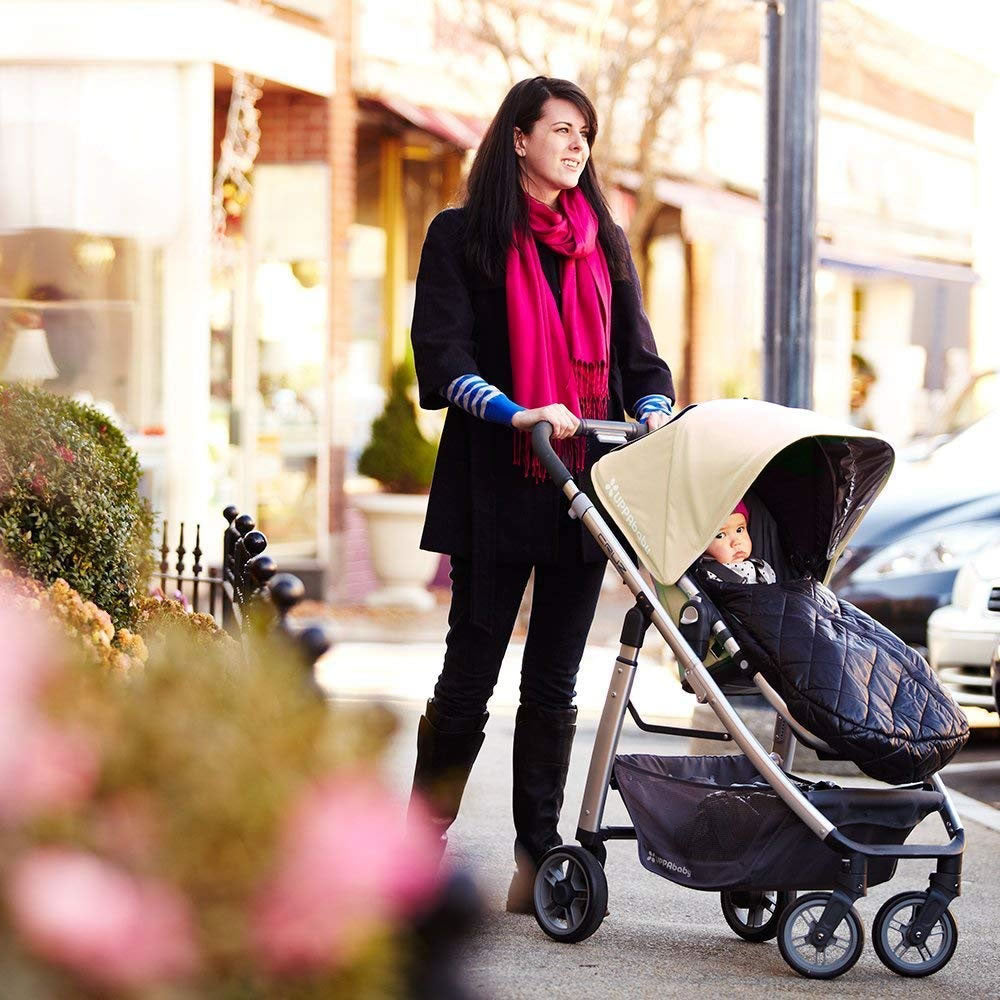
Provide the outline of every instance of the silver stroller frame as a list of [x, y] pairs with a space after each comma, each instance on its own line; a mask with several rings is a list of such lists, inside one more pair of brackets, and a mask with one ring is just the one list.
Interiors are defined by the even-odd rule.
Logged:
[[[634, 827], [605, 825], [603, 819], [618, 743], [627, 711], [643, 731], [735, 742], [772, 789], [815, 836], [841, 856], [841, 872], [834, 892], [809, 894], [828, 897], [805, 916], [806, 933], [787, 942], [778, 934], [782, 954], [798, 973], [814, 978], [831, 978], [855, 964], [863, 943], [863, 930], [858, 919], [856, 949], [843, 961], [828, 961], [827, 948], [850, 931], [854, 902], [867, 893], [868, 858], [934, 859], [938, 862], [922, 902], [910, 891], [908, 923], [895, 911], [886, 915], [874, 944], [884, 964], [904, 975], [927, 975], [944, 966], [954, 950], [954, 931], [944, 961], [926, 951], [928, 936], [955, 926], [948, 907], [959, 894], [965, 836], [961, 821], [939, 776], [900, 788], [938, 791], [944, 799], [939, 813], [950, 841], [946, 844], [861, 844], [847, 837], [811, 803], [788, 776], [797, 740], [817, 751], [837, 757], [832, 749], [793, 720], [782, 697], [757, 673], [752, 681], [777, 714], [771, 755], [750, 732], [678, 626], [674, 622], [590, 498], [582, 492], [550, 444], [552, 426], [544, 421], [533, 428], [532, 444], [542, 463], [569, 501], [570, 513], [590, 532], [634, 596], [636, 605], [626, 614], [618, 653], [594, 742], [576, 834], [580, 847], [555, 848], [550, 866], [543, 860], [535, 887], [536, 918], [544, 931], [557, 940], [578, 941], [594, 932], [603, 918], [608, 895], [602, 869], [608, 840], [636, 840]], [[629, 699], [645, 632], [652, 624], [673, 653], [698, 701], [709, 706], [723, 725], [722, 732], [645, 724]], [[624, 444], [645, 432], [641, 425], [584, 419], [577, 434], [593, 435], [603, 443]], [[688, 600], [682, 612], [682, 624], [696, 625], [705, 599], [693, 581], [685, 576], [678, 583]], [[709, 623], [716, 639], [743, 670], [749, 671], [738, 644], [720, 619]], [[902, 926], [902, 942], [878, 944], [894, 918], [896, 931]], [[777, 925], [780, 912], [770, 918]], [[553, 910], [562, 916], [551, 920]]]

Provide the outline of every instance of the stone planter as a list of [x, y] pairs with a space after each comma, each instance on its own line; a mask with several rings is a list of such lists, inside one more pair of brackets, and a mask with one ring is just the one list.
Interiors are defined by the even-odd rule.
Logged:
[[420, 550], [419, 545], [428, 500], [427, 495], [375, 493], [355, 496], [351, 500], [366, 519], [370, 552], [374, 570], [380, 586], [366, 600], [372, 606], [396, 606], [428, 611], [436, 603], [427, 586], [434, 576], [440, 558], [439, 554]]

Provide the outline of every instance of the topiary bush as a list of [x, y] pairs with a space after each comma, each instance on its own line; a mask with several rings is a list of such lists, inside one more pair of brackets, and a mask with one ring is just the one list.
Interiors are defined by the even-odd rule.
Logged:
[[140, 473], [138, 458], [120, 430], [96, 409], [38, 389], [10, 385], [0, 386], [0, 551], [23, 573], [47, 584], [62, 578], [85, 599], [109, 613], [116, 629], [134, 625], [137, 597], [144, 592], [152, 564], [152, 513], [148, 502], [137, 493]]
[[411, 355], [392, 371], [389, 395], [382, 413], [373, 423], [371, 439], [359, 458], [357, 471], [380, 482], [389, 493], [426, 493], [431, 484], [437, 448], [436, 444], [426, 440], [420, 431], [416, 417], [416, 409], [409, 393], [416, 379]]

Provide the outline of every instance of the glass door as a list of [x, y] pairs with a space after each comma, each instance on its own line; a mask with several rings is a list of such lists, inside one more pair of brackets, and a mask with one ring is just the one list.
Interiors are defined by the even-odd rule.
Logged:
[[235, 360], [245, 377], [235, 394], [240, 415], [244, 483], [252, 500], [258, 526], [269, 539], [269, 550], [278, 556], [325, 559], [328, 482], [328, 410], [326, 367], [328, 332], [328, 274], [329, 172], [325, 164], [260, 165], [254, 171], [254, 194], [249, 221], [250, 283], [242, 355]]

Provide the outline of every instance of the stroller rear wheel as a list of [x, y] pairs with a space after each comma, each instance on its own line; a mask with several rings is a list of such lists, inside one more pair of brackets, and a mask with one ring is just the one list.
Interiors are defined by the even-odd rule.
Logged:
[[777, 935], [780, 918], [784, 910], [796, 897], [795, 891], [770, 891], [728, 890], [720, 893], [722, 913], [728, 925], [737, 935], [750, 942], [762, 942], [774, 939]]
[[579, 942], [593, 934], [601, 924], [607, 911], [608, 889], [605, 873], [600, 863], [589, 850], [575, 846], [560, 846], [549, 851], [542, 859], [535, 879], [533, 896], [536, 920], [543, 931], [555, 940], [567, 943]]
[[786, 908], [779, 921], [778, 944], [782, 956], [791, 968], [802, 976], [817, 979], [832, 979], [849, 970], [859, 959], [864, 947], [864, 928], [860, 917], [854, 907], [850, 907], [828, 941], [821, 947], [811, 940], [812, 932], [824, 913], [831, 894], [826, 892], [813, 892], [803, 896]]
[[926, 900], [926, 893], [919, 891], [909, 891], [892, 896], [878, 911], [872, 926], [874, 948], [880, 960], [893, 972], [906, 977], [923, 977], [937, 972], [949, 962], [956, 948], [958, 933], [955, 919], [949, 910], [945, 910], [932, 927], [922, 943], [911, 943], [908, 935], [909, 929], [917, 913]]

